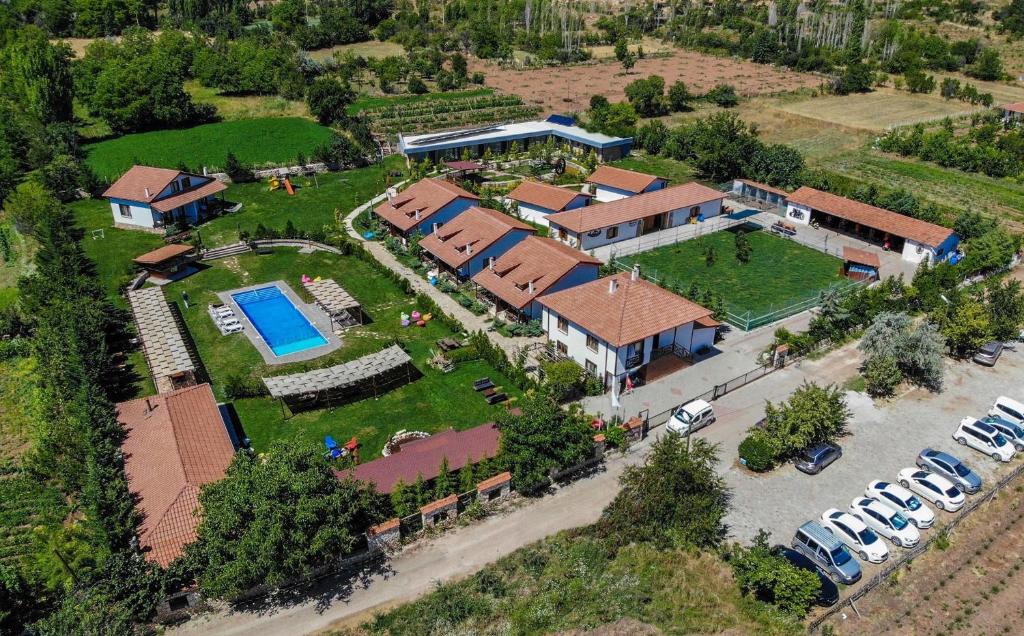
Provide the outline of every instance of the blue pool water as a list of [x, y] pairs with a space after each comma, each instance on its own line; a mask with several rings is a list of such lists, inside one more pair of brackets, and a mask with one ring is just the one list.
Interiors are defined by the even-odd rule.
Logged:
[[232, 294], [232, 297], [274, 354], [278, 357], [325, 345], [328, 341], [281, 291], [277, 286], [271, 286], [263, 288]]

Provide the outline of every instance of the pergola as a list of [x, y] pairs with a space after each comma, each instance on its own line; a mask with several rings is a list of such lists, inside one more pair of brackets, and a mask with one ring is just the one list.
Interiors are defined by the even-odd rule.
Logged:
[[196, 384], [196, 373], [197, 367], [178, 322], [166, 300], [162, 287], [147, 287], [129, 292], [128, 298], [138, 329], [145, 357], [159, 393], [166, 393], [179, 388]]
[[409, 355], [397, 344], [383, 350], [345, 363], [326, 368], [286, 375], [262, 378], [271, 396], [277, 399], [293, 413], [316, 408], [335, 406], [369, 397], [376, 397], [414, 379], [417, 372]]
[[313, 297], [317, 305], [340, 327], [347, 327], [362, 324], [363, 313], [359, 302], [353, 297], [333, 279], [322, 279], [305, 283], [305, 287]]

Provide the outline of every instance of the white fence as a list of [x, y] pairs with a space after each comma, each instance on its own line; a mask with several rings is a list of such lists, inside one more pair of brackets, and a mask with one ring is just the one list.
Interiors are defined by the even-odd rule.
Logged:
[[748, 223], [757, 221], [757, 216], [752, 216], [741, 218], [733, 218], [722, 214], [707, 221], [684, 225], [622, 241], [590, 250], [594, 256], [608, 262], [620, 257], [627, 256], [686, 241]]

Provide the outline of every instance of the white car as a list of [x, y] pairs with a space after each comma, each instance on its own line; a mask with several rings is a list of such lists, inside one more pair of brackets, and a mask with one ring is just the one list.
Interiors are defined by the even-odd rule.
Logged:
[[849, 508], [850, 513], [860, 519], [868, 526], [892, 542], [896, 547], [915, 547], [920, 542], [920, 532], [902, 514], [889, 508], [873, 498], [859, 497], [853, 500]]
[[682, 406], [673, 412], [666, 425], [667, 430], [686, 436], [714, 422], [716, 418], [712, 405], [703, 400], [695, 400]]
[[888, 558], [889, 552], [885, 543], [869, 528], [859, 519], [850, 514], [831, 507], [821, 515], [821, 524], [862, 560], [874, 563], [882, 563]]
[[927, 529], [933, 525], [935, 518], [934, 512], [907, 489], [897, 484], [876, 480], [869, 483], [865, 491], [865, 496], [876, 499], [886, 506], [904, 515], [917, 529]]
[[966, 500], [964, 493], [951, 482], [943, 476], [914, 467], [910, 467], [899, 471], [897, 478], [899, 483], [904, 487], [916, 493], [925, 499], [934, 503], [937, 508], [948, 512], [955, 512], [962, 508]]
[[1016, 451], [1011, 443], [994, 427], [972, 417], [965, 417], [961, 421], [953, 436], [957, 442], [975, 449], [991, 457], [997, 461], [1009, 462], [1014, 456]]

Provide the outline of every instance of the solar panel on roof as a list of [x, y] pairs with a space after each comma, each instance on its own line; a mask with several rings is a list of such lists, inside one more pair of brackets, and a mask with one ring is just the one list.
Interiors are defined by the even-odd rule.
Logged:
[[496, 124], [488, 126], [437, 134], [413, 141], [407, 143], [410, 146], [420, 146], [440, 142], [454, 140], [477, 135], [499, 129], [506, 124]]

